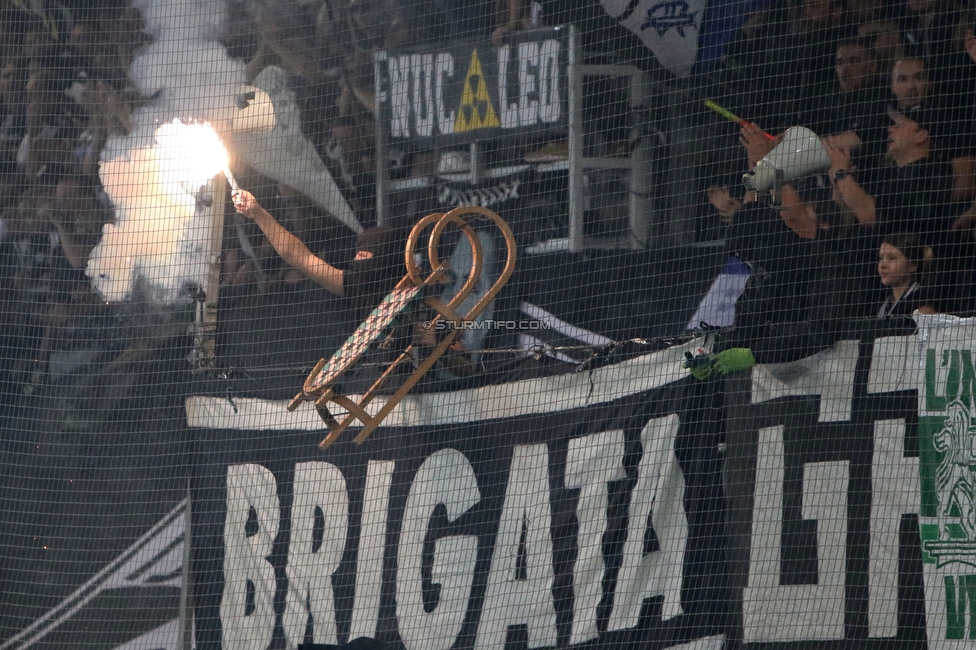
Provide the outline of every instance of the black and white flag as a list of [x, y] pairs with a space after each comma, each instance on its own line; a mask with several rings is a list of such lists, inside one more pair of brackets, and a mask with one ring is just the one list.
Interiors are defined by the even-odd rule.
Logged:
[[705, 0], [599, 0], [605, 11], [627, 29], [636, 34], [662, 65], [678, 77], [688, 77], [697, 58], [699, 33], [706, 2]]
[[335, 644], [363, 636], [376, 637], [396, 648], [499, 650], [506, 647], [646, 647], [718, 650], [722, 647], [723, 574], [721, 555], [719, 471], [711, 428], [699, 421], [711, 387], [688, 379], [681, 367], [683, 350], [676, 348], [598, 370], [450, 393], [408, 396], [362, 447], [347, 437], [321, 453], [315, 445], [324, 435], [313, 409], [289, 414], [280, 402], [194, 398], [187, 404], [188, 422], [197, 428], [201, 462], [194, 480], [194, 581], [198, 648], [257, 650], [308, 643]]

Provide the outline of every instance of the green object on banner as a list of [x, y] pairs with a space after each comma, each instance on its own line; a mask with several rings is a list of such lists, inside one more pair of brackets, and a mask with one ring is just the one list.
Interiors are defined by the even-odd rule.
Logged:
[[723, 351], [715, 355], [713, 359], [712, 366], [715, 372], [724, 375], [731, 373], [751, 369], [756, 363], [753, 354], [749, 348], [732, 348]]
[[691, 375], [697, 379], [703, 381], [707, 380], [712, 376], [714, 369], [711, 363], [696, 366], [691, 368]]
[[685, 351], [686, 360], [683, 364], [683, 367], [691, 370], [691, 375], [698, 379], [703, 381], [711, 377], [714, 370], [712, 364], [712, 356], [705, 354], [694, 355], [689, 351]]

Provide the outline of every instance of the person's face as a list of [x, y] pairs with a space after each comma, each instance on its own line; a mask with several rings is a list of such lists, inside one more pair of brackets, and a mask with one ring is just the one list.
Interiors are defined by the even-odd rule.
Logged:
[[358, 261], [367, 260], [372, 258], [374, 256], [372, 252], [367, 250], [357, 250], [354, 260]]
[[835, 60], [835, 71], [840, 89], [845, 92], [857, 90], [867, 84], [876, 73], [876, 64], [865, 47], [845, 45], [838, 48]]
[[922, 62], [916, 59], [904, 59], [896, 62], [893, 69], [891, 90], [897, 101], [899, 108], [908, 109], [921, 103], [927, 96], [930, 89], [927, 72]]
[[910, 151], [921, 145], [924, 141], [925, 132], [915, 121], [898, 114], [892, 114], [893, 124], [888, 127], [888, 145], [887, 152], [890, 154], [898, 154]]
[[907, 287], [912, 283], [914, 275], [917, 270], [917, 265], [911, 263], [901, 251], [888, 243], [883, 243], [879, 249], [877, 271], [883, 285], [890, 288], [898, 288]]

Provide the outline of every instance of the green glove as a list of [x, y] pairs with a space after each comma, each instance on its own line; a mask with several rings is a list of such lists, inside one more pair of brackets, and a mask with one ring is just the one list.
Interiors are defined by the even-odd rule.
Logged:
[[703, 381], [708, 379], [714, 374], [714, 369], [711, 363], [694, 366], [691, 369], [691, 375], [697, 379]]
[[749, 348], [731, 348], [716, 354], [713, 359], [712, 367], [717, 374], [725, 375], [734, 372], [747, 370], [757, 364]]
[[686, 360], [683, 364], [683, 368], [690, 369], [692, 376], [699, 380], [703, 381], [709, 378], [714, 374], [713, 361], [711, 357], [706, 355], [694, 356], [689, 352], [686, 352]]

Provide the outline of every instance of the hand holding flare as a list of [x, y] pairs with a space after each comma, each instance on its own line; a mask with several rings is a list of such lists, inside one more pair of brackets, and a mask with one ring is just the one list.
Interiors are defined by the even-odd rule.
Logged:
[[237, 195], [241, 192], [241, 188], [237, 184], [236, 180], [228, 167], [226, 167], [222, 170], [231, 188], [231, 194], [232, 198]]

